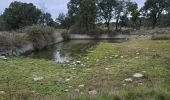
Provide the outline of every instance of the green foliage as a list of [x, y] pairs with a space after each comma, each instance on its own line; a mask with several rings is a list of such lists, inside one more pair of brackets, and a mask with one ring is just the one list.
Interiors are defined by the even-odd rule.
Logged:
[[69, 29], [70, 25], [71, 27], [72, 22], [71, 21], [72, 19], [68, 16], [62, 13], [60, 13], [58, 17], [57, 19], [56, 17], [56, 22], [59, 23], [59, 28], [64, 28]]
[[22, 28], [26, 26], [33, 25], [31, 24], [36, 24], [41, 14], [41, 11], [35, 7], [32, 3], [29, 3], [29, 4], [16, 1], [14, 2], [12, 2], [9, 7], [10, 8], [6, 8], [4, 13], [3, 14], [4, 19], [9, 29], [17, 29]]
[[138, 6], [137, 3], [130, 2], [128, 5], [128, 9], [131, 14], [132, 18], [131, 19], [135, 24], [135, 28], [137, 25], [137, 21], [139, 18], [140, 14], [138, 10]]
[[97, 14], [97, 10], [96, 1], [94, 0], [81, 0], [80, 3], [79, 15], [81, 26], [85, 27], [87, 31], [93, 30], [95, 27], [96, 18]]
[[151, 20], [152, 24], [152, 28], [155, 28], [156, 23], [157, 24], [161, 17], [162, 13], [166, 8], [167, 2], [169, 0], [147, 0], [145, 3], [144, 7], [142, 8], [145, 12], [145, 15]]
[[99, 15], [103, 21], [103, 19], [104, 19], [108, 29], [109, 32], [110, 30], [110, 22], [112, 19], [114, 15], [113, 16], [113, 12], [116, 2], [115, 0], [98, 0], [98, 5]]
[[52, 26], [54, 26], [54, 23], [52, 17], [51, 19], [51, 14], [49, 13], [42, 13], [38, 21], [38, 24]]
[[2, 31], [6, 30], [6, 24], [2, 15], [0, 17], [0, 31]]

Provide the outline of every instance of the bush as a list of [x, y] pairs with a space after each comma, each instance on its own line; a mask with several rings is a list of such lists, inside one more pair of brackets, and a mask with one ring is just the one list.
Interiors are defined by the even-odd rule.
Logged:
[[26, 35], [27, 34], [12, 32], [0, 32], [0, 46], [3, 47], [18, 47], [18, 48], [22, 46], [24, 44], [25, 44], [28, 38]]
[[62, 38], [66, 41], [70, 40], [70, 35], [67, 30], [65, 30], [61, 32]]
[[24, 29], [24, 33], [25, 31], [28, 35], [30, 41], [32, 42], [35, 49], [38, 50], [42, 49], [52, 44], [52, 42], [53, 44], [55, 40], [54, 35], [55, 29], [51, 27], [47, 26], [34, 25], [34, 26], [27, 27]]
[[156, 34], [152, 35], [152, 38], [150, 39], [155, 40], [170, 40], [170, 34]]

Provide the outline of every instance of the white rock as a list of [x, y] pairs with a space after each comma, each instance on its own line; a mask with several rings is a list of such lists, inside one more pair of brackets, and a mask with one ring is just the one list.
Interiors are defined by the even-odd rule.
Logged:
[[86, 85], [82, 84], [77, 87], [82, 88]]
[[144, 75], [140, 73], [136, 73], [132, 76], [135, 78], [142, 78]]
[[71, 68], [74, 70], [76, 70], [76, 68]]
[[121, 56], [121, 59], [125, 58], [123, 57], [125, 56]]
[[141, 71], [144, 73], [146, 73], [146, 71]]
[[63, 91], [67, 92], [70, 90], [66, 89]]
[[82, 62], [80, 61], [76, 61], [76, 64], [80, 64]]
[[105, 68], [105, 70], [109, 70], [109, 68]]
[[71, 80], [70, 78], [66, 78], [65, 81], [67, 82]]
[[44, 79], [45, 78], [41, 76], [40, 77], [36, 77], [32, 78], [35, 80], [33, 81], [39, 81]]
[[139, 55], [141, 53], [136, 53], [136, 55]]
[[75, 89], [76, 93], [77, 92], [81, 91], [79, 89]]
[[139, 57], [134, 57], [137, 59], [139, 59]]
[[0, 59], [5, 60], [6, 60], [8, 59], [4, 56], [0, 56]]
[[69, 86], [69, 88], [72, 88], [72, 86]]
[[128, 78], [123, 81], [127, 82], [132, 82], [133, 81], [132, 78]]
[[0, 94], [5, 94], [5, 91], [0, 91]]
[[88, 91], [89, 95], [97, 95], [98, 92], [94, 89], [95, 90], [92, 90]]

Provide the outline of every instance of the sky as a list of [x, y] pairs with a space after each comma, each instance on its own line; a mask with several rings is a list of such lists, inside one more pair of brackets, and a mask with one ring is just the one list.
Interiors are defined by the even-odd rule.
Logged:
[[[14, 1], [19, 1], [28, 3], [32, 3], [38, 7], [36, 8], [38, 8], [46, 12], [48, 12], [52, 14], [52, 18], [54, 19], [58, 17], [59, 13], [67, 13], [67, 3], [70, 1], [68, 0], [0, 0], [0, 14], [1, 14], [3, 13], [5, 8], [9, 7], [10, 3]], [[146, 0], [131, 0], [137, 2], [140, 8], [141, 7], [142, 7], [145, 1]]]

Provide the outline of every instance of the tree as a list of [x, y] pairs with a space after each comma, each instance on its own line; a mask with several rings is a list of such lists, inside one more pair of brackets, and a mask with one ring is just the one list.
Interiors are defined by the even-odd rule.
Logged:
[[135, 24], [135, 29], [137, 26], [137, 21], [139, 18], [140, 14], [138, 10], [138, 6], [137, 3], [133, 2], [129, 2], [128, 5], [128, 9], [131, 14], [132, 19], [131, 17], [131, 19], [134, 24]]
[[64, 28], [68, 29], [71, 25], [71, 23], [72, 25], [71, 20], [68, 15], [63, 14], [65, 13], [60, 13], [58, 17], [57, 19], [56, 17], [56, 22], [59, 23], [60, 28]]
[[122, 12], [123, 13], [126, 6], [126, 2], [123, 0], [116, 0], [116, 4], [114, 14], [115, 14], [116, 24], [116, 30], [118, 30], [118, 26], [121, 16]]
[[147, 17], [151, 20], [152, 24], [152, 29], [154, 29], [157, 23], [161, 17], [163, 11], [165, 10], [166, 6], [166, 5], [169, 0], [146, 0], [146, 1], [143, 8], [142, 8], [145, 12], [146, 13], [146, 17]]
[[100, 17], [105, 20], [105, 23], [106, 25], [109, 33], [110, 29], [110, 22], [112, 19], [114, 15], [113, 16], [113, 12], [115, 4], [116, 1], [114, 0], [98, 0], [98, 8]]
[[80, 21], [82, 27], [86, 28], [87, 31], [89, 31], [95, 28], [95, 26], [97, 11], [96, 0], [81, 0], [80, 3], [79, 13], [78, 14]]
[[24, 27], [29, 25], [36, 24], [41, 14], [41, 11], [35, 7], [32, 3], [29, 3], [29, 4], [16, 1], [14, 2], [12, 2], [9, 7], [10, 8], [6, 8], [4, 13], [3, 14], [4, 20], [6, 21], [7, 25], [9, 28], [10, 29], [16, 29]]
[[76, 19], [79, 11], [80, 1], [81, 0], [70, 0], [68, 4], [67, 3], [68, 12], [68, 16], [69, 16], [72, 23], [73, 25], [75, 23], [75, 19]]
[[51, 19], [51, 14], [49, 13], [42, 13], [40, 16], [38, 23], [43, 25], [52, 26], [54, 25], [54, 22], [52, 18]]

